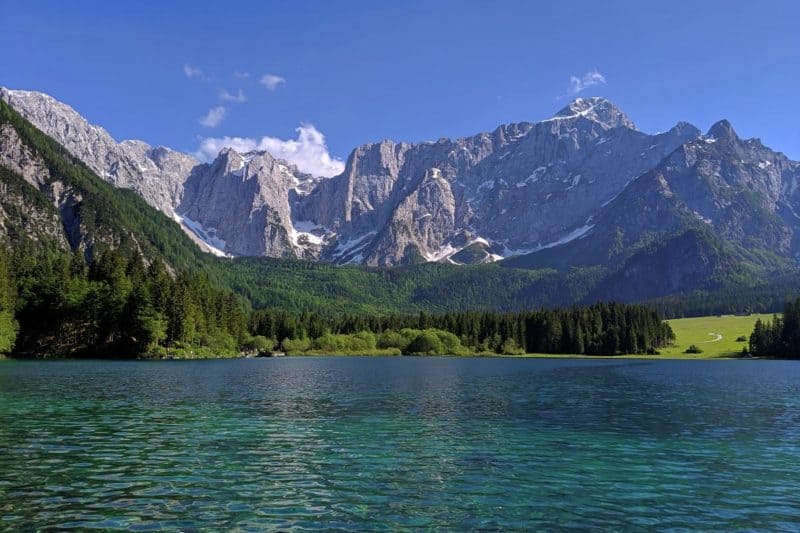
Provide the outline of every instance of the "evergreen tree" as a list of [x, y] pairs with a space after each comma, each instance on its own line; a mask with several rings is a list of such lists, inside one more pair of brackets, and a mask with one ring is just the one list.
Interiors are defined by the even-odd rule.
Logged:
[[120, 344], [120, 350], [124, 353], [136, 355], [149, 353], [166, 338], [167, 323], [165, 317], [157, 311], [153, 304], [147, 285], [140, 284], [133, 287], [123, 313], [122, 322], [122, 340]]
[[7, 253], [4, 247], [0, 245], [0, 354], [9, 353], [13, 348], [15, 343], [18, 330], [18, 326], [15, 316], [16, 288], [10, 276]]

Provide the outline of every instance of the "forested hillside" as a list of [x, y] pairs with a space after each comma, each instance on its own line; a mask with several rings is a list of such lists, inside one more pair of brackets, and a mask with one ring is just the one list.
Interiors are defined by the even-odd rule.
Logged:
[[673, 340], [672, 332], [659, 314], [645, 307], [619, 304], [600, 304], [590, 307], [523, 313], [472, 312], [407, 315], [368, 314], [340, 315], [278, 311], [253, 311], [232, 292], [215, 288], [206, 276], [181, 272], [173, 277], [158, 259], [146, 265], [137, 253], [104, 246], [97, 248], [91, 264], [87, 264], [81, 251], [44, 250], [30, 243], [20, 243], [11, 252], [0, 248], [0, 353], [12, 351], [21, 356], [50, 357], [76, 356], [105, 357], [221, 356], [280, 349], [292, 353], [400, 353], [426, 355], [487, 353], [491, 354], [546, 353], [609, 354], [653, 353]]
[[324, 263], [258, 258], [238, 258], [221, 264], [219, 275], [230, 286], [248, 298], [255, 307], [295, 311], [392, 313], [439, 312], [465, 310], [515, 311], [572, 304], [581, 301], [595, 281], [595, 270], [589, 269], [562, 274], [552, 270], [533, 270], [509, 269], [495, 264], [462, 266], [432, 263], [388, 269], [353, 266], [336, 266]]
[[[247, 306], [231, 292], [215, 288], [204, 275], [193, 275], [183, 271], [175, 276], [169, 274], [159, 259], [146, 266], [139, 254], [107, 247], [96, 250], [93, 261], [87, 266], [82, 252], [40, 250], [23, 244], [10, 253], [0, 251], [0, 265], [9, 264], [14, 275], [12, 295], [15, 301], [18, 335], [14, 351], [18, 354], [40, 357], [83, 356], [129, 357], [142, 355], [157, 356], [167, 355], [166, 348], [176, 355], [235, 355], [247, 344]], [[11, 285], [6, 272], [0, 290]], [[9, 331], [1, 325], [0, 331]]]
[[[501, 264], [462, 266], [432, 263], [387, 269], [258, 258], [221, 259], [201, 252], [177, 224], [130, 191], [114, 188], [0, 101], [0, 188], [0, 353], [40, 356], [224, 355], [284, 348], [290, 351], [367, 351], [378, 349], [411, 353], [435, 353], [443, 349], [468, 353], [509, 353], [521, 351], [592, 353], [641, 353], [661, 347], [669, 335], [659, 329], [660, 316], [638, 307], [585, 307], [551, 313], [531, 310], [594, 303], [609, 272], [601, 266], [558, 270], [513, 269]], [[767, 297], [758, 298], [758, 280], [737, 280], [737, 287], [750, 286], [750, 293], [723, 284], [715, 290], [693, 293], [694, 300], [654, 300], [664, 314], [691, 314], [713, 303], [733, 307], [747, 304], [759, 311], [773, 311], [783, 299], [780, 288], [797, 282], [790, 276], [775, 281]], [[276, 329], [278, 323], [297, 324], [296, 328]]]
[[[532, 349], [551, 352], [566, 350], [590, 353], [629, 353], [651, 350], [667, 341], [651, 327], [661, 322], [657, 315], [639, 308], [610, 307], [610, 314], [587, 310], [528, 316], [485, 313], [477, 331], [471, 314], [384, 318], [392, 313], [470, 309], [521, 310], [577, 301], [586, 293], [585, 282], [590, 276], [563, 276], [551, 271], [513, 270], [491, 265], [464, 268], [432, 264], [391, 270], [333, 266], [291, 261], [244, 259], [229, 261], [202, 253], [174, 222], [130, 192], [112, 187], [0, 101], [0, 123], [4, 134], [2, 174], [0, 270], [0, 351], [35, 356], [188, 356], [233, 354], [316, 343], [317, 349], [349, 350], [324, 343], [328, 335], [360, 335], [368, 340], [361, 348], [378, 348], [369, 335], [395, 333], [408, 342], [393, 341], [390, 348], [417, 353], [505, 352]], [[295, 320], [302, 326], [292, 330], [276, 328], [271, 312], [250, 313], [250, 303], [262, 309], [280, 309], [285, 324]], [[363, 317], [340, 323], [333, 316], [346, 311]], [[646, 320], [632, 329], [627, 320]], [[534, 338], [527, 331], [541, 331]]]
[[[2, 182], [8, 193], [2, 198], [3, 216], [3, 234], [14, 243], [18, 239], [32, 238], [43, 245], [67, 245], [72, 249], [81, 249], [90, 259], [96, 244], [103, 243], [116, 247], [136, 249], [146, 259], [160, 258], [173, 269], [190, 268], [194, 271], [209, 271], [209, 255], [203, 253], [183, 232], [177, 224], [162, 213], [152, 208], [140, 197], [128, 189], [116, 188], [100, 178], [59, 144], [33, 126], [3, 101], [0, 101], [0, 125], [4, 126], [6, 144], [16, 142], [17, 146], [5, 147], [5, 164], [0, 164]], [[12, 157], [11, 147], [26, 152], [14, 169], [7, 164]], [[62, 228], [53, 228], [41, 223], [38, 217], [55, 215]], [[47, 229], [54, 242], [42, 243], [43, 229]], [[32, 202], [36, 209], [30, 212]]]
[[[219, 263], [218, 277], [253, 303], [254, 307], [295, 312], [312, 311], [323, 313], [392, 313], [449, 312], [464, 310], [490, 310], [508, 312], [619, 300], [604, 284], [609, 275], [608, 269], [600, 267], [573, 268], [562, 271], [547, 269], [533, 270], [510, 268], [500, 264], [458, 266], [436, 263], [386, 269], [331, 265], [322, 263], [255, 258], [238, 258]], [[682, 317], [744, 312], [765, 313], [781, 311], [788, 294], [800, 293], [800, 274], [792, 271], [765, 280], [732, 272], [718, 278], [712, 287], [704, 290], [678, 291], [658, 298], [625, 300], [631, 303], [645, 303], [669, 317]]]

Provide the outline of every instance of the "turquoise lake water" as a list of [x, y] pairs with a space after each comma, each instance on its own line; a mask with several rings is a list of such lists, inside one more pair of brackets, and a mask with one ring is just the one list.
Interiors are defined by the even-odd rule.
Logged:
[[92, 361], [0, 362], [0, 529], [115, 527], [138, 529], [337, 529], [342, 530], [595, 528], [612, 530], [663, 529], [800, 529], [800, 363], [772, 361], [625, 361], [426, 358], [333, 358], [130, 362]]

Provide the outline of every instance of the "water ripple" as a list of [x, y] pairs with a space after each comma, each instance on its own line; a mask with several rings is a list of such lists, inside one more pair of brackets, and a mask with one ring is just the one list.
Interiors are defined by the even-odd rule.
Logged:
[[786, 362], [661, 362], [364, 358], [287, 358], [276, 360], [164, 362], [5, 362], [0, 365], [0, 529], [111, 529], [158, 530], [235, 529], [244, 531], [327, 528], [343, 531], [441, 529], [509, 530], [566, 528], [707, 530], [712, 529], [795, 530], [800, 522], [800, 393], [800, 366]]

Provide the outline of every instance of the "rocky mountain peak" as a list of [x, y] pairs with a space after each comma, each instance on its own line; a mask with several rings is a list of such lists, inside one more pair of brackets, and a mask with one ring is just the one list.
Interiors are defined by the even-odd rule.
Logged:
[[553, 118], [560, 119], [577, 118], [582, 117], [598, 123], [610, 129], [612, 128], [623, 127], [630, 129], [636, 129], [635, 125], [623, 111], [609, 100], [599, 97], [592, 97], [590, 98], [577, 98], [557, 113]]
[[[674, 227], [686, 220], [716, 228], [737, 239], [766, 234], [728, 221], [752, 202], [752, 195], [732, 196], [728, 190], [756, 191], [764, 200], [751, 226], [769, 228], [772, 215], [800, 217], [800, 165], [772, 152], [753, 139], [742, 143], [728, 121], [716, 122], [705, 136], [691, 124], [681, 121], [668, 131], [652, 135], [636, 130], [632, 121], [614, 104], [605, 98], [577, 98], [550, 119], [537, 123], [505, 124], [487, 132], [456, 139], [410, 143], [385, 140], [353, 149], [341, 174], [328, 178], [313, 177], [267, 152], [223, 149], [212, 162], [202, 163], [187, 154], [137, 141], [116, 142], [103, 128], [90, 124], [73, 109], [41, 93], [0, 89], [0, 96], [115, 186], [131, 188], [176, 220], [200, 245], [216, 254], [306, 258], [377, 265], [396, 265], [420, 261], [483, 262], [560, 247], [601, 231], [605, 212], [628, 214], [627, 203], [643, 207], [624, 224], [606, 225], [610, 236], [618, 225], [633, 235], [653, 212], [650, 229], [674, 228], [660, 223], [661, 208], [677, 213]], [[16, 164], [32, 159], [16, 148], [13, 137], [0, 132], [0, 146]], [[785, 232], [776, 230], [763, 241], [777, 244], [782, 253], [789, 249]], [[34, 184], [40, 169], [33, 162], [22, 176]], [[661, 182], [638, 179], [658, 169]], [[698, 181], [709, 185], [703, 194], [698, 193]], [[640, 194], [646, 185], [652, 194]]]
[[246, 163], [245, 158], [235, 150], [230, 148], [224, 148], [219, 153], [213, 164], [214, 166], [219, 168], [222, 173], [229, 174], [241, 174], [241, 172], [244, 168]]
[[675, 133], [681, 133], [686, 135], [691, 138], [695, 138], [701, 136], [701, 131], [697, 127], [690, 123], [685, 121], [679, 121], [676, 125], [672, 127], [669, 131]]
[[711, 126], [707, 133], [707, 137], [718, 140], [727, 141], [738, 141], [739, 137], [728, 120], [722, 119]]
[[147, 143], [136, 140], [116, 141], [104, 128], [90, 123], [73, 108], [44, 93], [24, 90], [12, 90], [0, 87], [0, 97], [45, 134], [52, 137], [99, 175], [117, 187], [132, 189], [155, 207], [170, 215], [183, 194], [183, 183], [199, 162], [191, 156], [164, 147], [155, 152]]

